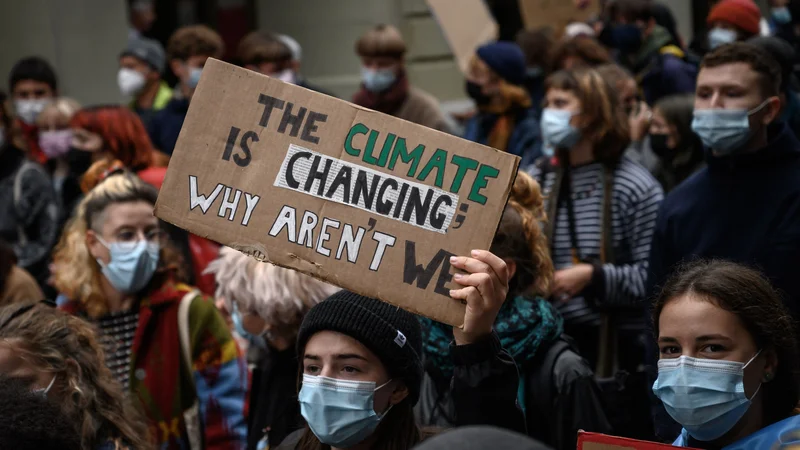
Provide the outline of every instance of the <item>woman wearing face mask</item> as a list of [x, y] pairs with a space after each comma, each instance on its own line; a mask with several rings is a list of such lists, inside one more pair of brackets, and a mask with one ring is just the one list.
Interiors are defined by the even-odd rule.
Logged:
[[546, 98], [542, 121], [542, 133], [548, 149], [553, 149], [555, 159], [543, 158], [531, 172], [544, 188], [550, 222], [545, 229], [556, 271], [551, 295], [565, 320], [565, 332], [575, 339], [582, 355], [589, 360], [601, 376], [609, 376], [616, 365], [633, 374], [644, 357], [639, 340], [644, 330], [642, 302], [646, 296], [644, 283], [647, 272], [647, 260], [658, 208], [663, 196], [662, 188], [648, 171], [623, 154], [630, 140], [627, 117], [612, 88], [596, 70], [589, 69], [575, 72], [557, 72], [546, 80]]
[[653, 317], [655, 333], [659, 346], [658, 378], [653, 386], [653, 392], [664, 404], [667, 411], [684, 429], [673, 445], [705, 449], [742, 450], [776, 448], [795, 440], [800, 426], [800, 416], [795, 414], [800, 398], [800, 378], [798, 374], [798, 345], [794, 332], [794, 323], [776, 291], [762, 275], [755, 271], [732, 263], [720, 261], [700, 261], [685, 266], [666, 283], [657, 298]]
[[[182, 262], [166, 244], [158, 219], [152, 215], [157, 191], [130, 172], [117, 170], [104, 161], [94, 165], [86, 176], [100, 181], [82, 199], [65, 231], [53, 258], [58, 267], [55, 286], [70, 299], [63, 309], [87, 318], [99, 328], [107, 351], [106, 363], [115, 377], [141, 406], [154, 429], [159, 431], [154, 437], [158, 448], [173, 449], [193, 447], [202, 440], [206, 449], [239, 448], [245, 441], [244, 403], [247, 384], [246, 368], [228, 328], [212, 302], [191, 287], [179, 282]], [[194, 405], [199, 405], [199, 416], [193, 416]]]
[[541, 144], [536, 110], [532, 105], [528, 92], [523, 86], [526, 70], [524, 54], [518, 45], [510, 42], [494, 42], [480, 47], [471, 61], [466, 82], [467, 94], [474, 100], [479, 112], [467, 122], [463, 137], [468, 140], [489, 146], [521, 157], [520, 167], [525, 167], [533, 163], [541, 154]]
[[760, 31], [761, 12], [758, 6], [751, 0], [722, 0], [711, 9], [707, 18], [708, 34], [708, 47], [712, 50], [722, 45], [746, 40], [759, 35]]
[[452, 126], [441, 110], [437, 99], [428, 93], [410, 85], [405, 68], [406, 45], [400, 32], [394, 26], [381, 24], [370, 29], [357, 40], [355, 50], [361, 61], [361, 86], [352, 99], [355, 104], [381, 112], [444, 132], [452, 133]]
[[81, 195], [79, 184], [79, 177], [71, 173], [67, 158], [72, 146], [72, 130], [69, 122], [81, 107], [75, 100], [61, 97], [48, 104], [37, 118], [36, 124], [39, 129], [39, 146], [48, 159], [47, 167], [52, 175], [54, 189], [61, 202], [62, 210], [66, 212], [65, 217], [72, 210]]
[[[600, 393], [589, 365], [574, 349], [569, 338], [562, 336], [564, 322], [553, 305], [546, 299], [552, 280], [553, 268], [546, 239], [539, 225], [544, 219], [544, 200], [538, 184], [527, 173], [519, 172], [491, 247], [491, 252], [505, 261], [511, 273], [508, 295], [493, 326], [503, 347], [508, 350], [519, 368], [521, 380], [517, 400], [525, 409], [528, 433], [536, 439], [557, 449], [575, 449], [578, 430], [608, 433], [612, 431], [602, 407]], [[416, 410], [421, 424], [451, 428], [457, 415], [449, 382], [454, 370], [448, 349], [453, 337], [451, 331], [442, 324], [421, 318], [426, 369], [420, 403]]]
[[704, 166], [704, 153], [702, 141], [691, 129], [694, 105], [694, 95], [683, 95], [664, 98], [657, 103], [653, 110], [653, 117], [649, 127], [650, 146], [661, 161], [654, 174], [661, 183], [665, 191], [669, 192], [684, 180]]
[[[300, 411], [309, 426], [289, 436], [278, 448], [282, 450], [341, 449], [409, 450], [422, 439], [415, 417], [414, 406], [419, 399], [424, 370], [420, 324], [417, 316], [392, 305], [346, 291], [340, 291], [311, 309], [302, 322], [297, 339], [297, 354], [303, 375], [299, 395]], [[509, 270], [504, 261], [489, 252], [475, 250], [470, 257], [451, 257], [451, 264], [465, 272], [454, 275], [454, 285], [464, 287], [449, 291], [453, 299], [465, 301], [467, 305], [463, 328], [453, 328], [453, 342], [444, 350], [452, 355], [453, 373], [450, 381], [454, 403], [458, 411], [457, 425], [489, 424], [524, 432], [525, 428], [523, 415], [516, 407], [518, 379], [516, 366], [492, 331], [492, 326], [508, 290]]]
[[85, 450], [148, 450], [152, 448], [144, 418], [125, 396], [122, 388], [104, 364], [104, 353], [92, 327], [88, 322], [64, 313], [45, 303], [24, 303], [0, 307], [0, 375], [19, 381], [57, 405], [79, 433], [81, 448]]
[[70, 128], [72, 132], [72, 147], [67, 156], [71, 172], [78, 176], [82, 175], [92, 163], [101, 160], [119, 160], [127, 168], [135, 172], [152, 184], [159, 186], [166, 172], [168, 157], [153, 147], [141, 119], [131, 110], [122, 106], [96, 106], [82, 109], [73, 116], [70, 122]]
[[340, 289], [295, 271], [259, 261], [231, 248], [223, 247], [218, 258], [209, 265], [208, 271], [214, 274], [218, 282], [215, 296], [231, 314], [232, 323], [238, 334], [249, 342], [248, 361], [253, 367], [249, 406], [248, 435], [248, 449], [261, 450], [279, 445], [286, 436], [303, 426], [296, 390], [298, 375], [297, 355], [295, 343], [301, 322], [310, 308]]

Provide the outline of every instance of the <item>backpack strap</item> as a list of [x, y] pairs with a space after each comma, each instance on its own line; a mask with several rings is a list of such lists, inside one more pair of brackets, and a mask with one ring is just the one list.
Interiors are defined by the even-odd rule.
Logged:
[[178, 313], [178, 321], [180, 341], [184, 365], [187, 367], [188, 373], [192, 381], [192, 388], [195, 393], [195, 400], [191, 407], [184, 411], [183, 414], [190, 446], [190, 450], [201, 450], [203, 447], [203, 438], [202, 427], [200, 419], [200, 407], [196, 392], [196, 386], [193, 379], [194, 375], [190, 335], [189, 329], [190, 325], [189, 316], [190, 308], [194, 300], [200, 296], [200, 292], [196, 288], [186, 293], [180, 302]]
[[530, 390], [533, 394], [532, 403], [527, 409], [532, 414], [539, 417], [533, 421], [537, 423], [548, 423], [548, 418], [553, 409], [553, 404], [557, 395], [554, 378], [554, 370], [558, 360], [564, 352], [572, 349], [572, 345], [561, 335], [547, 350], [540, 364], [536, 364], [533, 369], [533, 382]]

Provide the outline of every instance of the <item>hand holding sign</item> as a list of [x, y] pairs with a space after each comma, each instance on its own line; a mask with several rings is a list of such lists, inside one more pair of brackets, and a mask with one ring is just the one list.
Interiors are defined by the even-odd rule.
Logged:
[[467, 271], [469, 275], [455, 274], [452, 279], [465, 288], [450, 290], [451, 298], [463, 300], [467, 304], [463, 328], [454, 327], [453, 331], [455, 340], [457, 345], [465, 345], [478, 341], [491, 333], [497, 315], [507, 296], [510, 276], [506, 263], [501, 259], [488, 251], [482, 250], [472, 250], [472, 257], [451, 257], [450, 262], [452, 266]]

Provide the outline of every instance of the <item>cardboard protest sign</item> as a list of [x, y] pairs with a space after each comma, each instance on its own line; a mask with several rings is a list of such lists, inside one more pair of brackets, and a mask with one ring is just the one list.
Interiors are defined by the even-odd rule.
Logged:
[[436, 19], [463, 73], [467, 73], [470, 60], [478, 47], [497, 38], [498, 29], [495, 21], [483, 0], [425, 0]]
[[453, 269], [448, 262], [451, 255], [468, 255], [471, 249], [489, 249], [520, 161], [517, 157], [215, 60], [208, 61], [192, 101], [156, 205], [156, 216], [182, 228], [280, 266], [289, 267], [356, 292], [381, 299], [411, 311], [453, 325], [462, 325], [465, 305], [449, 297], [449, 289], [461, 287], [452, 281]]
[[541, 27], [551, 27], [556, 30], [560, 30], [573, 21], [586, 21], [596, 16], [600, 13], [600, 2], [597, 0], [586, 2], [584, 8], [578, 8], [573, 0], [519, 0], [520, 10], [526, 29], [533, 29]]
[[612, 436], [596, 433], [591, 433], [579, 431], [578, 437], [577, 450], [670, 450], [674, 450], [676, 447], [666, 444]]

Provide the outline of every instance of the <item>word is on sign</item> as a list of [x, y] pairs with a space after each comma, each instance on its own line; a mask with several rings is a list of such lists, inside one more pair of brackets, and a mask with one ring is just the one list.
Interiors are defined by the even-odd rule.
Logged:
[[451, 325], [461, 326], [465, 305], [449, 297], [449, 289], [461, 287], [452, 282], [453, 269], [449, 264], [450, 255], [468, 255], [471, 249], [489, 249], [516, 174], [519, 158], [215, 60], [209, 60], [193, 98], [156, 205], [156, 216], [189, 231], [237, 249], [262, 260], [299, 271], [362, 294], [376, 298]]

